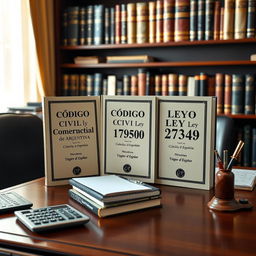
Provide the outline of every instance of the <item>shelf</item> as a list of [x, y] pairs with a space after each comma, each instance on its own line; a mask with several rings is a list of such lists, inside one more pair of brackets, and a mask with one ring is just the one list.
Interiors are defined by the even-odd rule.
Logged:
[[78, 64], [66, 63], [61, 65], [62, 68], [115, 68], [149, 68], [170, 67], [184, 67], [205, 66], [256, 66], [256, 61], [204, 61], [194, 62], [189, 61], [191, 62], [159, 62], [137, 63], [107, 63], [91, 64], [81, 65], [83, 64]]
[[231, 114], [218, 114], [218, 116], [226, 116], [230, 117], [234, 119], [256, 119], [256, 115], [252, 115], [246, 114], [248, 115], [244, 114], [235, 114], [237, 115]]
[[213, 45], [235, 44], [237, 44], [244, 43], [242, 44], [251, 43], [256, 43], [256, 39], [255, 38], [249, 38], [251, 39], [246, 39], [218, 40], [214, 40], [192, 41], [171, 42], [163, 43], [148, 43], [136, 44], [138, 43], [132, 44], [111, 44], [93, 45], [89, 45], [67, 46], [61, 46], [60, 49], [63, 50], [101, 50], [99, 49], [106, 50], [119, 49], [128, 48], [126, 49], [133, 48], [144, 48], [165, 47], [173, 47], [192, 46]]

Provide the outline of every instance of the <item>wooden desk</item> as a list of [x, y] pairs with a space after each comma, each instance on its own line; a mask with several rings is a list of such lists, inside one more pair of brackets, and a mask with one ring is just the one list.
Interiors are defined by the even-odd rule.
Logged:
[[28, 249], [32, 252], [44, 255], [55, 255], [59, 252], [69, 255], [174, 255], [218, 256], [229, 255], [243, 256], [256, 255], [256, 192], [236, 191], [236, 196], [248, 198], [254, 205], [253, 210], [232, 213], [214, 212], [210, 211], [206, 205], [213, 195], [213, 191], [205, 191], [165, 186], [161, 186], [162, 194], [162, 208], [157, 208], [100, 219], [90, 213], [78, 204], [68, 198], [67, 191], [70, 186], [52, 187], [45, 187], [43, 178], [8, 189], [17, 192], [33, 202], [35, 207], [42, 207], [48, 205], [67, 203], [71, 204], [91, 217], [90, 222], [84, 226], [40, 234], [32, 233], [18, 222], [13, 214], [0, 215], [0, 242], [2, 247], [24, 251]]

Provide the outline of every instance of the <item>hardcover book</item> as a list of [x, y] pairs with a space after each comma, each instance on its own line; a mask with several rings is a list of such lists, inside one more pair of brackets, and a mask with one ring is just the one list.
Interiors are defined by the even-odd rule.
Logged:
[[158, 136], [157, 170], [156, 179], [156, 183], [162, 184], [210, 190], [213, 186], [214, 176], [214, 158], [215, 130], [216, 108], [216, 97], [183, 97], [163, 96], [158, 98], [157, 104], [158, 108], [158, 123], [159, 127]]
[[231, 114], [232, 97], [232, 76], [229, 74], [225, 74], [224, 83], [224, 114]]
[[117, 96], [113, 97], [109, 96], [103, 96], [102, 101], [103, 114], [102, 119], [103, 130], [102, 132], [103, 142], [102, 174], [114, 174], [137, 178], [142, 181], [149, 182], [154, 182], [155, 166], [155, 134], [156, 130], [155, 125], [155, 97], [145, 96], [138, 97], [124, 96]]
[[205, 1], [207, 0], [198, 0], [198, 18], [197, 35], [197, 39], [200, 40], [204, 40], [205, 38]]
[[86, 97], [80, 96], [78, 97], [45, 97], [43, 106], [44, 132], [45, 166], [46, 185], [48, 186], [68, 184], [68, 180], [74, 177], [98, 175], [100, 174], [100, 163], [99, 140], [99, 125], [100, 97]]
[[215, 94], [217, 98], [217, 114], [219, 114], [223, 113], [224, 105], [224, 74], [220, 73], [216, 73], [215, 76], [216, 87], [215, 90]]
[[68, 8], [68, 17], [67, 15], [68, 23], [68, 27], [67, 31], [68, 37], [68, 45], [72, 45], [74, 46], [79, 44], [79, 6], [71, 6], [69, 7]]
[[163, 42], [167, 42], [174, 41], [174, 15], [175, 9], [174, 11], [175, 4], [175, 0], [163, 0]]
[[236, 0], [235, 5], [235, 15], [234, 34], [234, 39], [241, 39], [246, 38], [246, 31], [247, 13], [247, 5], [248, 1], [246, 0]]
[[245, 84], [244, 75], [240, 74], [233, 74], [232, 77], [232, 98], [231, 113], [234, 114], [244, 114], [244, 110], [245, 94]]
[[256, 21], [255, 17], [256, 13], [256, 0], [248, 0], [247, 18], [246, 33], [246, 37], [249, 38], [255, 38], [256, 25]]
[[255, 76], [250, 74], [246, 74], [245, 77], [245, 104], [244, 113], [247, 114], [255, 114]]
[[229, 39], [233, 39], [234, 37], [234, 22], [235, 4], [235, 0], [225, 0], [224, 3], [224, 16], [223, 33], [223, 39], [225, 40]]
[[148, 42], [148, 22], [148, 4], [145, 2], [140, 2], [136, 3], [136, 14], [137, 19], [136, 26], [136, 42], [139, 43], [144, 43]]
[[134, 3], [128, 3], [127, 6], [127, 40], [128, 44], [136, 43], [136, 4]]
[[148, 3], [149, 13], [149, 43], [155, 43], [156, 41], [156, 3], [155, 1], [151, 1]]
[[221, 15], [221, 2], [219, 1], [215, 1], [214, 4], [214, 35], [213, 39], [215, 40], [219, 40], [220, 38], [220, 29], [221, 25], [220, 27]]
[[86, 31], [87, 39], [87, 45], [92, 45], [93, 43], [93, 32], [94, 24], [93, 26], [94, 22], [94, 14], [93, 7], [94, 6], [90, 5], [88, 6], [87, 7], [87, 27], [86, 25], [87, 29]]
[[156, 42], [159, 43], [163, 42], [163, 0], [157, 0], [156, 3]]
[[198, 1], [196, 0], [190, 0], [190, 41], [193, 41], [197, 40], [197, 34], [198, 14]]
[[214, 21], [214, 0], [206, 0], [205, 7], [205, 40], [211, 40], [213, 39]]

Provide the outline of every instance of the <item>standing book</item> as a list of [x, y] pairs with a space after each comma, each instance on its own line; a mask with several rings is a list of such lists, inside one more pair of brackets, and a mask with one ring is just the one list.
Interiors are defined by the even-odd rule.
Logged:
[[68, 184], [68, 180], [73, 177], [99, 175], [100, 173], [99, 135], [99, 123], [100, 97], [92, 97], [81, 96], [77, 97], [45, 97], [43, 106], [44, 130], [45, 167], [46, 184], [47, 186]]

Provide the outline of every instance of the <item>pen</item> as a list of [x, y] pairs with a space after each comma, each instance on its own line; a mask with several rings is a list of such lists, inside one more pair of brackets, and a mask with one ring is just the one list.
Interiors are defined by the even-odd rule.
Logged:
[[231, 155], [231, 159], [227, 167], [227, 169], [230, 169], [232, 167], [234, 160], [236, 160], [238, 157], [242, 148], [243, 148], [244, 144], [244, 142], [240, 140], [232, 156]]
[[228, 150], [224, 150], [223, 153], [223, 165], [224, 169], [226, 169], [228, 164]]
[[214, 150], [215, 154], [217, 158], [218, 167], [219, 169], [223, 169], [223, 164], [220, 156], [217, 150]]

